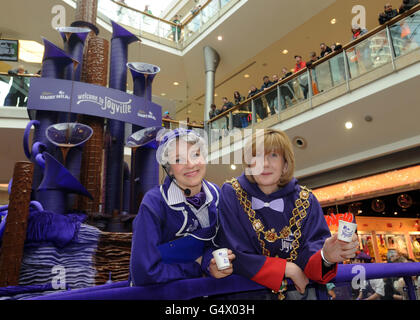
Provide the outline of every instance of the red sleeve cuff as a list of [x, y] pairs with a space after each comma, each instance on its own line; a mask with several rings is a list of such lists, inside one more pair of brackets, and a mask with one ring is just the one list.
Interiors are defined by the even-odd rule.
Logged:
[[287, 261], [285, 259], [269, 257], [266, 257], [263, 267], [250, 279], [264, 286], [276, 291], [280, 289], [285, 272], [286, 264]]
[[336, 264], [332, 267], [330, 271], [323, 275], [322, 272], [322, 267], [323, 263], [321, 255], [321, 250], [319, 250], [319, 251], [312, 255], [309, 260], [305, 268], [304, 272], [305, 274], [310, 280], [315, 281], [322, 284], [326, 284], [327, 283], [336, 276], [337, 272], [337, 264]]

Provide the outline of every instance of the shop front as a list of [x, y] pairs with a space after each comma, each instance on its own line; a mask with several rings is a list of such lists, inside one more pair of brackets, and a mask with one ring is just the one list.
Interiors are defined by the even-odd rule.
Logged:
[[337, 232], [339, 219], [357, 223], [357, 232], [359, 239], [360, 249], [372, 256], [376, 262], [387, 262], [387, 255], [398, 253], [416, 262], [420, 262], [420, 166], [414, 166], [341, 183], [313, 190], [324, 211], [325, 217], [332, 234]]

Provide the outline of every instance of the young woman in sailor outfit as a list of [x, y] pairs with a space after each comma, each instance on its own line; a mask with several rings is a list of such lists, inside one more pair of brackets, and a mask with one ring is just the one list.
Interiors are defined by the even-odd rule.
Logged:
[[[336, 234], [332, 238], [321, 209], [317, 200], [310, 190], [299, 185], [293, 176], [295, 163], [291, 142], [284, 132], [267, 128], [263, 133], [254, 133], [251, 140], [244, 148], [244, 162], [245, 172], [239, 177], [224, 184], [221, 190], [221, 197], [219, 209], [220, 225], [217, 240], [217, 244], [231, 248], [236, 257], [233, 266], [234, 272], [265, 286], [267, 290], [230, 295], [229, 299], [316, 299], [315, 289], [305, 290], [310, 280], [323, 284], [328, 283], [336, 274], [338, 262], [354, 257], [358, 244], [356, 234], [353, 238], [353, 242], [347, 244], [338, 240]], [[292, 279], [296, 290], [287, 289], [286, 277]]]
[[[133, 285], [140, 286], [196, 277], [201, 277], [205, 274], [218, 278], [222, 278], [232, 273], [232, 268], [219, 271], [211, 254], [215, 249], [213, 241], [217, 231], [218, 219], [218, 207], [220, 195], [219, 187], [205, 180], [206, 168], [205, 158], [207, 153], [205, 140], [195, 131], [183, 129], [178, 129], [167, 132], [161, 139], [156, 157], [168, 175], [161, 186], [153, 188], [145, 195], [133, 224], [133, 235], [130, 265], [130, 276]], [[229, 260], [236, 258], [229, 250]]]

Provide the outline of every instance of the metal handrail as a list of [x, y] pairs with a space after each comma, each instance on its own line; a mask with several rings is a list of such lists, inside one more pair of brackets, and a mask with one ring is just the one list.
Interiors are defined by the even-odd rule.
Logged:
[[182, 28], [183, 28], [195, 18], [208, 4], [214, 0], [208, 0], [205, 4], [200, 7], [195, 13], [190, 15], [187, 19], [182, 22]]
[[0, 72], [0, 75], [3, 76], [7, 76], [12, 77], [16, 76], [29, 77], [41, 77], [40, 75], [36, 74], [10, 74], [7, 72]]
[[162, 122], [165, 123], [165, 122], [168, 123], [181, 124], [185, 124], [189, 127], [200, 128], [204, 128], [204, 126], [199, 124], [187, 123], [182, 121], [170, 119], [162, 118]]
[[149, 17], [165, 23], [169, 24], [173, 26], [180, 26], [177, 24], [172, 22], [158, 17], [148, 13], [137, 9], [115, 0], [112, 0], [110, 1], [118, 5], [126, 8], [135, 12], [140, 13]]

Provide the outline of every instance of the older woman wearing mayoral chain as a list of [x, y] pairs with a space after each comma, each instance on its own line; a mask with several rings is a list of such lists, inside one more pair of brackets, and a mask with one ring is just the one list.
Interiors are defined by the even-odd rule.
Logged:
[[[218, 206], [220, 195], [220, 190], [217, 186], [205, 180], [206, 168], [205, 162], [207, 150], [205, 141], [201, 135], [192, 130], [180, 129], [169, 131], [163, 129], [165, 134], [158, 134], [159, 145], [156, 156], [158, 161], [162, 166], [168, 175], [163, 184], [148, 191], [145, 195], [133, 224], [133, 231], [132, 250], [130, 264], [130, 276], [133, 284], [139, 286], [189, 278], [201, 277], [205, 274], [218, 278], [223, 278], [232, 273], [232, 267], [220, 272], [210, 254], [215, 250], [213, 240], [217, 232], [218, 214]], [[229, 250], [229, 260], [236, 258]]]
[[[286, 134], [279, 130], [267, 129], [254, 133], [244, 149], [245, 172], [239, 177], [223, 184], [220, 203], [220, 227], [216, 241], [219, 245], [230, 247], [237, 258], [233, 263], [234, 273], [250, 279], [266, 287], [268, 289], [229, 296], [230, 299], [316, 299], [315, 290], [307, 287], [309, 279], [325, 285], [336, 275], [337, 263], [354, 256], [358, 246], [357, 235], [353, 235], [353, 242], [347, 244], [338, 240], [336, 235], [331, 236], [320, 206], [317, 200], [310, 190], [299, 185], [293, 176], [295, 161], [291, 143]], [[296, 290], [287, 287], [286, 277], [292, 279]]]

